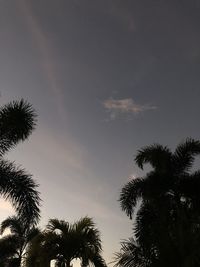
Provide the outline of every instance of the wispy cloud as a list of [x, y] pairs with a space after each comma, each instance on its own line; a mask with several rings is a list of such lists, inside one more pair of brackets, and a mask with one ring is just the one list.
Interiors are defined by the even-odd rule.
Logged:
[[103, 101], [103, 105], [106, 110], [109, 114], [110, 115], [110, 119], [113, 120], [117, 118], [118, 116], [122, 114], [127, 115], [132, 115], [137, 114], [150, 110], [154, 110], [158, 107], [150, 105], [147, 104], [143, 105], [135, 103], [135, 102], [132, 98], [116, 99], [110, 98]]

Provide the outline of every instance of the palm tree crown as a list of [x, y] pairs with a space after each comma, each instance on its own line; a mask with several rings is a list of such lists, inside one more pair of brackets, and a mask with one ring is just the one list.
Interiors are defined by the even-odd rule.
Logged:
[[55, 219], [51, 219], [48, 224], [45, 231], [41, 235], [35, 239], [30, 247], [28, 254], [27, 266], [49, 266], [51, 260], [56, 260], [56, 264], [59, 266], [65, 266], [70, 267], [71, 260], [78, 258], [80, 259], [84, 267], [91, 263], [98, 267], [106, 267], [105, 263], [101, 255], [101, 243], [100, 236], [99, 232], [91, 218], [85, 217], [73, 224], [69, 224], [68, 222], [61, 220]]
[[[200, 241], [200, 181], [200, 171], [190, 172], [196, 156], [200, 154], [200, 141], [187, 138], [189, 139], [179, 145], [173, 153], [166, 147], [157, 144], [143, 148], [138, 153], [135, 159], [136, 164], [142, 169], [145, 163], [149, 163], [153, 169], [143, 178], [138, 178], [134, 179], [125, 185], [121, 192], [120, 199], [121, 207], [131, 219], [135, 211], [137, 212], [134, 231], [137, 247], [141, 248], [134, 251], [142, 251], [143, 259], [148, 260], [144, 262], [142, 266], [197, 266], [191, 264], [191, 259], [198, 261], [197, 257], [193, 257], [199, 253], [198, 245], [196, 246], [197, 240]], [[142, 202], [137, 213], [138, 199], [142, 199]], [[191, 265], [183, 265], [188, 261]], [[135, 266], [139, 266], [137, 261]], [[127, 249], [127, 246], [122, 247]]]
[[0, 255], [0, 263], [4, 264], [9, 266], [13, 264], [16, 267], [21, 266], [21, 264], [25, 260], [26, 254], [26, 250], [29, 243], [32, 239], [40, 233], [39, 229], [34, 227], [35, 226], [28, 225], [22, 220], [15, 216], [11, 216], [4, 220], [1, 224], [0, 230], [0, 234], [4, 233], [6, 229], [10, 229], [10, 234], [5, 235], [4, 237], [0, 239], [0, 248], [4, 248], [2, 250], [0, 249], [1, 253], [3, 251], [4, 253]]

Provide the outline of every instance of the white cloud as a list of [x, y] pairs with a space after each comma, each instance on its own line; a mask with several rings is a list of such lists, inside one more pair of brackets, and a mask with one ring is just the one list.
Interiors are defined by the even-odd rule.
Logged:
[[150, 110], [154, 110], [158, 107], [150, 105], [144, 105], [136, 104], [134, 100], [132, 98], [118, 99], [118, 100], [111, 98], [108, 99], [103, 102], [103, 104], [104, 108], [108, 111], [110, 115], [110, 119], [115, 119], [118, 115], [122, 114], [129, 115], [142, 113], [142, 112]]

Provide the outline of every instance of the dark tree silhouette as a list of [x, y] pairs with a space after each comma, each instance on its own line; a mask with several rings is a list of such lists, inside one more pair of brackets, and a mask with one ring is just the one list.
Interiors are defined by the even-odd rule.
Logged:
[[29, 222], [37, 223], [39, 219], [39, 205], [40, 201], [39, 194], [37, 190], [37, 185], [30, 174], [29, 174], [24, 170], [18, 167], [13, 163], [3, 159], [3, 157], [11, 148], [15, 147], [18, 143], [23, 141], [28, 138], [34, 129], [36, 121], [36, 116], [35, 112], [30, 104], [22, 99], [21, 101], [14, 101], [0, 108], [0, 195], [4, 197], [4, 199], [11, 201], [11, 202], [17, 213], [19, 217], [23, 218], [24, 222], [31, 223]]
[[23, 220], [16, 217], [17, 216], [11, 216], [13, 217], [9, 217], [1, 223], [0, 231], [0, 235], [4, 233], [6, 229], [10, 229], [10, 234], [5, 235], [1, 240], [0, 238], [0, 260], [1, 266], [12, 266], [19, 267], [25, 261], [26, 255], [26, 250], [29, 243], [32, 239], [40, 233], [39, 229], [34, 227], [35, 226], [27, 225]]
[[85, 217], [73, 224], [69, 224], [68, 222], [60, 220], [54, 219], [50, 220], [45, 231], [39, 236], [33, 239], [32, 243], [29, 247], [27, 261], [27, 267], [49, 267], [51, 260], [56, 260], [56, 266], [69, 267], [71, 266], [71, 261], [74, 259], [79, 258], [83, 267], [86, 267], [90, 263], [97, 267], [105, 267], [106, 265], [101, 255], [101, 243], [100, 236], [99, 232], [91, 218]]
[[[200, 155], [200, 142], [192, 139], [188, 139], [179, 145], [173, 153], [166, 147], [157, 144], [143, 148], [138, 153], [135, 159], [138, 166], [143, 169], [144, 164], [149, 163], [154, 168], [143, 178], [138, 178], [134, 179], [125, 185], [121, 192], [120, 199], [121, 207], [131, 219], [135, 211], [136, 213], [136, 218], [134, 230], [135, 241], [131, 240], [122, 243], [122, 248], [121, 253], [117, 254], [116, 265], [125, 267], [136, 266], [151, 266], [155, 267], [160, 266], [176, 266], [193, 267], [200, 266], [200, 175], [200, 171], [190, 172], [196, 155]], [[137, 213], [138, 203], [139, 198], [142, 202]]]

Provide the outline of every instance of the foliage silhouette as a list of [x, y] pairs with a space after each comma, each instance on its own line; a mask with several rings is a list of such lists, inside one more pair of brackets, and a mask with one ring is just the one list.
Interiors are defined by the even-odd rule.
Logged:
[[[166, 147], [157, 144], [143, 148], [138, 153], [135, 159], [138, 166], [143, 169], [144, 164], [149, 163], [154, 168], [143, 178], [138, 178], [134, 179], [125, 185], [121, 192], [120, 199], [121, 207], [131, 219], [133, 215], [136, 211], [136, 218], [134, 230], [135, 240], [133, 239], [122, 242], [122, 249], [120, 253], [116, 254], [116, 266], [122, 266], [126, 267], [135, 266], [147, 267], [168, 266], [176, 266], [193, 267], [200, 266], [200, 250], [199, 246], [200, 240], [200, 171], [190, 172], [192, 166], [194, 162], [195, 156], [200, 154], [200, 141], [194, 140], [188, 138], [176, 148], [174, 154]], [[139, 198], [143, 200], [137, 212]]]
[[[6, 229], [10, 229], [10, 234], [7, 235], [0, 239], [0, 249], [1, 253], [0, 260], [1, 266], [4, 265], [10, 266], [10, 265], [14, 264], [15, 267], [21, 266], [21, 265], [24, 261], [26, 257], [26, 249], [30, 241], [36, 236], [40, 233], [39, 229], [34, 227], [34, 226], [29, 225], [15, 216], [11, 216], [13, 217], [9, 217], [1, 223], [0, 233], [2, 234], [4, 233]], [[3, 251], [3, 256], [2, 254]]]
[[90, 263], [97, 267], [105, 267], [106, 265], [101, 255], [102, 250], [100, 236], [99, 232], [91, 218], [85, 217], [72, 224], [62, 220], [55, 219], [51, 219], [48, 224], [45, 231], [43, 231], [40, 235], [33, 239], [29, 247], [27, 261], [27, 267], [45, 267], [50, 266], [51, 260], [56, 260], [56, 266], [70, 267], [71, 261], [75, 259], [79, 258], [83, 267], [87, 266]]
[[148, 262], [147, 261], [144, 255], [144, 253], [141, 246], [138, 246], [136, 242], [133, 238], [129, 238], [131, 239], [125, 240], [122, 242], [121, 243], [121, 251], [117, 253], [115, 253], [115, 262], [117, 262], [117, 266], [122, 266], [127, 267], [132, 266], [137, 267], [141, 267], [147, 265]]
[[18, 167], [16, 167], [14, 163], [3, 159], [3, 157], [11, 148], [15, 147], [18, 143], [23, 141], [28, 138], [34, 129], [36, 124], [36, 115], [34, 110], [30, 104], [22, 99], [23, 100], [18, 101], [14, 101], [0, 108], [0, 195], [4, 197], [4, 199], [11, 201], [11, 202], [17, 213], [19, 217], [23, 218], [24, 222], [31, 223], [37, 223], [40, 217], [39, 212], [40, 212], [39, 208], [40, 200], [39, 194], [37, 190], [37, 185], [30, 174], [29, 174], [24, 170]]

